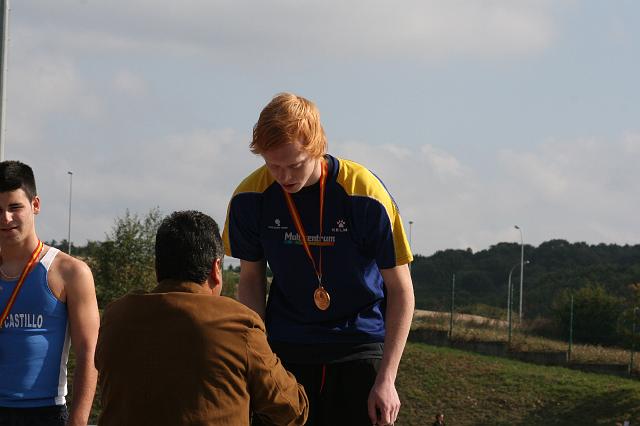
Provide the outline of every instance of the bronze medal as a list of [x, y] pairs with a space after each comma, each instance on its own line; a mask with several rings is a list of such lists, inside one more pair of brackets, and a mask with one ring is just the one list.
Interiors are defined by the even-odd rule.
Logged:
[[330, 302], [330, 296], [328, 292], [321, 286], [314, 291], [314, 302], [317, 308], [323, 311], [328, 309]]
[[[300, 237], [300, 242], [304, 249], [313, 267], [318, 279], [318, 288], [315, 289], [313, 297], [316, 307], [322, 311], [326, 311], [330, 305], [330, 298], [329, 293], [322, 287], [322, 244], [319, 245], [319, 261], [317, 265], [315, 261], [310, 249], [307, 235], [305, 231], [299, 214], [292, 197], [289, 193], [283, 190], [283, 194], [285, 198], [289, 212]], [[319, 228], [320, 240], [322, 240], [324, 201], [328, 164], [323, 160], [321, 163], [321, 173], [319, 182], [320, 186], [320, 212], [319, 214], [320, 224]]]

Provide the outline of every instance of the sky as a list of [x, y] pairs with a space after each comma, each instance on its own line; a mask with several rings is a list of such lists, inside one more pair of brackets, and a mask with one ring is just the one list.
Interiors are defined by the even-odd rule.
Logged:
[[263, 162], [248, 150], [252, 129], [262, 108], [279, 92], [290, 91], [314, 101], [320, 110], [331, 154], [362, 163], [382, 179], [398, 204], [414, 252], [427, 256], [448, 248], [482, 250], [500, 242], [520, 242], [519, 224], [525, 244], [536, 245], [558, 237], [572, 242], [638, 244], [640, 240], [640, 104], [640, 2], [583, 0], [398, 0], [251, 1], [225, 0], [12, 0], [9, 29], [5, 159], [18, 159], [34, 167], [43, 207], [36, 224], [42, 240], [65, 239], [68, 233], [70, 176], [72, 170], [71, 239], [77, 245], [106, 238], [116, 219], [129, 211], [143, 216], [155, 206], [165, 213], [193, 208], [208, 213], [223, 226], [228, 201], [238, 182]]

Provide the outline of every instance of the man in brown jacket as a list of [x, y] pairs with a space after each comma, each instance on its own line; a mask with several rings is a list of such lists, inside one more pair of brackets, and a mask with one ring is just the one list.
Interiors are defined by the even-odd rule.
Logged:
[[219, 297], [222, 284], [221, 264], [223, 252], [218, 226], [209, 216], [193, 211], [175, 212], [163, 221], [156, 235], [156, 272], [159, 285], [150, 293], [126, 295], [107, 306], [102, 319], [95, 362], [99, 373], [99, 384], [102, 395], [102, 411], [98, 424], [107, 426], [148, 425], [249, 425], [251, 411], [265, 422], [276, 425], [303, 425], [308, 416], [308, 400], [303, 388], [283, 367], [268, 345], [263, 322], [256, 313], [230, 298]]

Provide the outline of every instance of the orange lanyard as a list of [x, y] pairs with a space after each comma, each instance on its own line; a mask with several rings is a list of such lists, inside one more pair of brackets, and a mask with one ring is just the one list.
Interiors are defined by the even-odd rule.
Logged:
[[[319, 246], [319, 262], [317, 266], [316, 263], [311, 252], [307, 238], [299, 213], [291, 196], [287, 191], [283, 190], [289, 211], [293, 220], [296, 229], [300, 237], [301, 242], [307, 255], [311, 262], [318, 279], [319, 285], [322, 286], [322, 245]], [[327, 164], [323, 158], [322, 163], [320, 181], [320, 241], [322, 244], [323, 222], [324, 201], [327, 173]]]
[[11, 294], [7, 304], [0, 317], [0, 328], [2, 328], [9, 313], [14, 304], [18, 294], [27, 276], [36, 262], [42, 250], [44, 245], [42, 241], [38, 240], [38, 244], [32, 253], [29, 260], [23, 269], [18, 281], [16, 285]]

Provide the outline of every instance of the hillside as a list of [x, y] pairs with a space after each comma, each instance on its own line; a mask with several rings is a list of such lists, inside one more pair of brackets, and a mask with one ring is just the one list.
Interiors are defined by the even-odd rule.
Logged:
[[564, 425], [614, 425], [628, 418], [632, 424], [640, 423], [640, 383], [632, 380], [579, 372], [559, 367], [545, 367], [417, 343], [408, 343], [401, 365], [397, 385], [403, 405], [397, 425], [430, 425], [437, 411], [444, 411], [446, 424], [459, 426], [470, 425]]
[[[536, 247], [525, 245], [525, 259], [531, 262], [525, 266], [524, 287], [524, 315], [530, 318], [540, 315], [548, 315], [552, 308], [551, 301], [563, 290], [575, 290], [590, 284], [601, 284], [610, 294], [623, 298], [633, 297], [630, 285], [640, 282], [640, 245], [622, 246], [611, 244], [588, 245], [584, 243], [570, 243], [564, 240], [550, 240]], [[475, 252], [469, 250], [442, 250], [428, 257], [417, 255], [412, 266], [412, 272], [418, 308], [441, 311], [450, 309], [452, 278], [455, 273], [456, 306], [462, 307], [483, 304], [505, 310], [509, 272], [514, 267], [512, 280], [515, 290], [515, 300], [518, 300], [519, 280], [520, 245], [515, 243], [499, 243], [486, 250]]]

